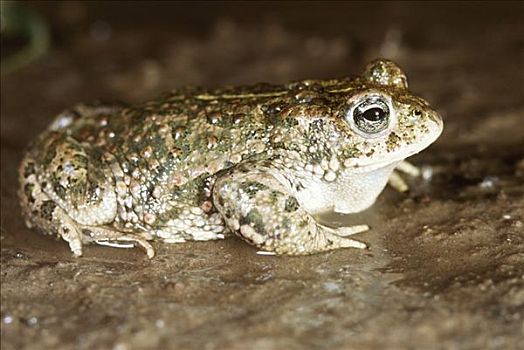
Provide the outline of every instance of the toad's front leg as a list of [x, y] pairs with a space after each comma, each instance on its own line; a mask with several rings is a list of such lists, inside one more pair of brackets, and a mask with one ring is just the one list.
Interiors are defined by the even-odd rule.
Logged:
[[314, 218], [303, 209], [292, 194], [272, 175], [269, 169], [258, 167], [254, 164], [250, 164], [239, 167], [219, 178], [215, 185], [213, 195], [214, 204], [222, 215], [228, 227], [244, 240], [266, 252], [281, 255], [303, 255], [341, 248], [351, 247], [356, 248], [366, 248], [366, 244], [344, 237], [351, 234], [368, 230], [365, 225], [339, 230], [326, 227], [317, 223]]
[[409, 190], [409, 186], [404, 180], [399, 173], [403, 173], [409, 175], [413, 177], [419, 177], [421, 174], [419, 168], [409, 162], [405, 160], [400, 162], [390, 176], [388, 182], [391, 187], [400, 192], [405, 192]]

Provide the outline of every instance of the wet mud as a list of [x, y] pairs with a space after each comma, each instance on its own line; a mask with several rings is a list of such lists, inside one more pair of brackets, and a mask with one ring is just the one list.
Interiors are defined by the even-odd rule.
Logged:
[[[267, 4], [156, 4], [134, 3], [124, 8], [113, 3], [25, 3], [38, 11], [48, 24], [52, 40], [50, 50], [38, 60], [1, 78], [1, 348], [6, 349], [463, 349], [524, 349], [524, 32], [522, 3], [418, 4], [385, 2], [371, 4], [313, 3]], [[370, 244], [370, 250], [345, 250], [304, 257], [272, 257], [255, 255], [256, 250], [235, 238], [222, 241], [173, 245], [154, 244], [158, 255], [149, 261], [141, 250], [88, 246], [79, 260], [72, 257], [66, 243], [25, 228], [17, 197], [17, 169], [25, 145], [41, 131], [58, 112], [78, 102], [123, 100], [137, 103], [169, 89], [191, 84], [211, 86], [333, 77], [359, 73], [367, 61], [383, 56], [397, 61], [407, 73], [411, 89], [428, 99], [444, 117], [445, 129], [439, 141], [411, 160], [423, 170], [422, 178], [409, 180], [411, 191], [403, 195], [388, 188], [370, 210], [353, 216], [327, 215], [322, 219], [333, 224], [368, 223], [373, 229], [357, 237]]]

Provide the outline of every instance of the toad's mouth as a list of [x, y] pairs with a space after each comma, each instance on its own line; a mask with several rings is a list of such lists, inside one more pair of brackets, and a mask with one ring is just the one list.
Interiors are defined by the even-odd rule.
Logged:
[[440, 135], [442, 131], [442, 124], [438, 124], [436, 123], [433, 129], [416, 142], [412, 147], [406, 146], [402, 150], [385, 155], [379, 159], [377, 157], [360, 159], [354, 159], [350, 160], [349, 165], [353, 170], [351, 171], [362, 173], [369, 172], [396, 164], [422, 151], [431, 145]]

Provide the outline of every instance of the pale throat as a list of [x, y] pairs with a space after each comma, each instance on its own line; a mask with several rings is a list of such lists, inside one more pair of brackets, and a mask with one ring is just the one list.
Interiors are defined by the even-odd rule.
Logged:
[[354, 168], [347, 168], [339, 174], [336, 180], [332, 182], [327, 182], [317, 178], [313, 178], [303, 182], [304, 188], [294, 194], [301, 206], [308, 212], [312, 214], [317, 214], [332, 211], [345, 214], [360, 212], [370, 207], [387, 184], [389, 178], [398, 162], [394, 162], [386, 165], [380, 168], [364, 172], [358, 171]]
[[394, 162], [377, 169], [372, 170], [368, 172], [357, 172], [347, 169], [342, 173], [338, 182], [338, 190], [335, 194], [333, 202], [333, 210], [338, 213], [354, 213], [362, 211], [374, 204], [378, 196], [384, 189], [392, 172], [395, 168], [398, 162]]

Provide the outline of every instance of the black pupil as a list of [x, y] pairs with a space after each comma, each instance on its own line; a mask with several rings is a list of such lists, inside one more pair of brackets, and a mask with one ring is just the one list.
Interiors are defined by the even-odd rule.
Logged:
[[362, 115], [363, 118], [371, 122], [377, 122], [382, 120], [385, 116], [385, 112], [381, 108], [375, 107], [376, 108], [371, 108], [365, 111]]

